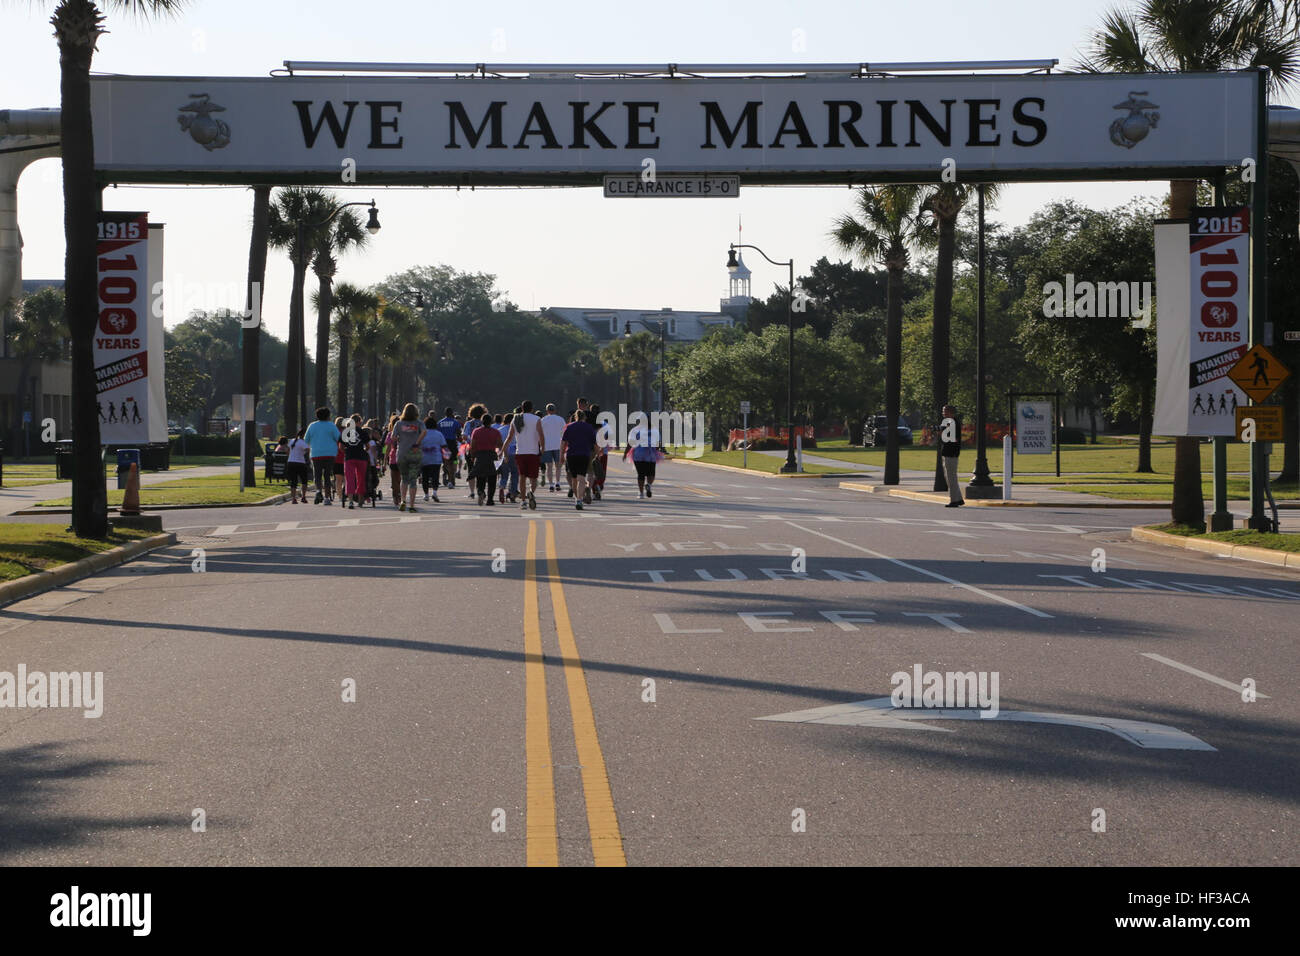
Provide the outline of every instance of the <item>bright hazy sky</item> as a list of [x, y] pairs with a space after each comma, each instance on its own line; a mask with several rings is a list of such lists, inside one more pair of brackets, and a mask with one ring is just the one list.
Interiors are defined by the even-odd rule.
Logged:
[[[1109, 2], [1046, 3], [1041, 0], [910, 0], [906, 3], [835, 0], [716, 2], [454, 2], [398, 0], [286, 2], [282, 0], [194, 0], [174, 19], [150, 23], [112, 13], [93, 66], [101, 72], [166, 75], [264, 75], [287, 59], [498, 63], [519, 62], [835, 62], [1057, 58], [1071, 67]], [[777, 259], [793, 258], [800, 274], [822, 255], [841, 259], [826, 237], [831, 220], [850, 206], [847, 188], [743, 187], [739, 200], [603, 199], [599, 189], [455, 190], [369, 187], [338, 191], [350, 200], [376, 198], [384, 227], [366, 251], [343, 258], [337, 279], [364, 285], [411, 266], [444, 263], [461, 270], [490, 272], [518, 306], [715, 309], [726, 290], [726, 245], [735, 239], [737, 216], [744, 216], [744, 238]], [[137, 187], [106, 190], [105, 209], [147, 209], [153, 221], [166, 223], [166, 277], [172, 290], [200, 282], [212, 305], [242, 308], [252, 194], [243, 188]], [[48, 19], [53, 2], [0, 1], [0, 108], [58, 107], [58, 56]], [[62, 206], [58, 160], [44, 160], [29, 166], [19, 184], [19, 219], [25, 242], [24, 278], [60, 277], [63, 271]], [[1113, 206], [1136, 194], [1165, 192], [1165, 184], [1022, 184], [1008, 188], [994, 217], [1016, 225], [1049, 200], [1067, 195], [1096, 206]], [[271, 253], [263, 320], [276, 335], [286, 334], [290, 273], [287, 255]], [[767, 296], [786, 273], [752, 256], [754, 295]], [[171, 303], [168, 326], [186, 317]], [[795, 30], [802, 31], [804, 50], [794, 51]]]

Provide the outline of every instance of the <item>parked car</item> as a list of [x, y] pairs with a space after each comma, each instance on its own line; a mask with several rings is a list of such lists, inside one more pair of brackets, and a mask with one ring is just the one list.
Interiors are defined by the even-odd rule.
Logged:
[[[885, 447], [888, 433], [887, 426], [888, 419], [886, 415], [876, 415], [868, 418], [864, 428], [864, 444], [876, 447]], [[900, 418], [900, 422], [896, 427], [899, 445], [913, 445], [913, 439], [910, 427]]]

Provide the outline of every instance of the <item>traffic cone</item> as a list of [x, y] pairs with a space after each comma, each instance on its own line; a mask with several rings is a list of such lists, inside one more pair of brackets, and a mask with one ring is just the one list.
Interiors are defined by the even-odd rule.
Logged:
[[122, 504], [119, 509], [119, 514], [125, 516], [140, 516], [139, 487], [139, 475], [137, 463], [132, 462], [129, 467], [129, 471]]

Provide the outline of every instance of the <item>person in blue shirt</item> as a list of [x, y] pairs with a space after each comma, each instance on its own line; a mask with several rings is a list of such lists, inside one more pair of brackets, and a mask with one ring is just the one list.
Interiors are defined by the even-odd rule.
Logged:
[[329, 407], [318, 407], [316, 411], [316, 421], [310, 424], [305, 433], [304, 437], [310, 448], [316, 491], [314, 504], [321, 504], [326, 489], [333, 481], [333, 466], [338, 453], [341, 436], [340, 430], [331, 419]]
[[454, 482], [458, 468], [458, 448], [461, 437], [461, 423], [454, 415], [452, 407], [447, 407], [443, 418], [436, 422], [435, 427], [444, 437], [446, 446], [451, 454], [443, 463], [443, 482], [447, 488], [454, 488]]
[[587, 492], [587, 475], [592, 455], [595, 450], [598, 440], [597, 431], [590, 422], [586, 411], [580, 410], [574, 413], [574, 421], [565, 428], [561, 442], [561, 451], [572, 486], [571, 492], [576, 498], [576, 510], [583, 510], [583, 502]]
[[513, 440], [505, 441], [510, 438], [511, 424], [518, 409], [510, 416], [495, 416], [499, 420], [492, 425], [502, 434], [504, 446], [502, 461], [498, 469], [500, 499], [503, 504], [508, 499], [512, 504], [517, 500], [519, 476], [516, 459], [516, 442]]
[[423, 488], [425, 501], [430, 500], [430, 493], [434, 502], [439, 502], [437, 491], [440, 474], [444, 466], [444, 451], [447, 446], [446, 438], [431, 413], [424, 422], [427, 431], [421, 443], [422, 456], [421, 469], [421, 483]]

